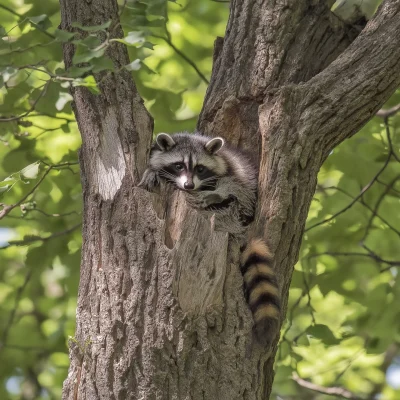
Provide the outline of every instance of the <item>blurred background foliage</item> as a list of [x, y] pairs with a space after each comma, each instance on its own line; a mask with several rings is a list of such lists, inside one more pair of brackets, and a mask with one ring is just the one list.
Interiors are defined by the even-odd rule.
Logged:
[[[89, 29], [86, 39], [57, 29], [60, 20], [58, 0], [0, 0], [0, 248], [0, 399], [59, 399], [68, 368], [68, 336], [74, 335], [80, 256], [81, 191], [77, 161], [80, 137], [71, 107], [70, 85], [83, 85], [96, 92], [96, 83], [91, 73], [112, 73], [113, 67], [105, 54], [114, 39], [105, 33], [111, 22], [98, 21], [98, 26]], [[400, 398], [400, 200], [400, 113], [394, 112], [400, 101], [400, 91], [393, 96], [385, 107], [394, 111], [388, 115], [377, 116], [355, 136], [338, 147], [329, 157], [320, 172], [318, 186], [311, 208], [299, 260], [293, 278], [288, 313], [276, 362], [277, 371], [272, 399], [305, 399], [352, 398], [390, 400]], [[155, 132], [194, 131], [211, 72], [213, 43], [216, 36], [223, 36], [229, 10], [228, 3], [208, 0], [181, 0], [177, 2], [162, 0], [127, 1], [120, 4], [121, 20], [132, 63], [125, 67], [132, 72], [141, 95], [155, 120]], [[74, 66], [66, 72], [62, 60], [62, 44], [72, 40], [78, 48]]]

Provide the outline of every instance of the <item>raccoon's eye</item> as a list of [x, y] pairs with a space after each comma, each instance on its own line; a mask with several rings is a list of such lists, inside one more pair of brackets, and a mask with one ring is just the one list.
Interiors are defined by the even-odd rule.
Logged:
[[180, 171], [184, 169], [184, 167], [183, 163], [176, 163], [174, 166], [177, 171]]
[[200, 165], [198, 166], [197, 167], [197, 172], [201, 174], [201, 173], [205, 171], [205, 167]]

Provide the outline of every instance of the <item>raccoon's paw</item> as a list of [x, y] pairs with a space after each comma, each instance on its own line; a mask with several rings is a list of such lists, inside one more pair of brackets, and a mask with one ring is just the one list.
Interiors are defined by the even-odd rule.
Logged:
[[153, 191], [160, 183], [157, 174], [153, 171], [149, 169], [147, 169], [144, 173], [142, 178], [138, 185], [138, 187], [140, 187], [148, 191]]
[[219, 203], [220, 203], [224, 200], [220, 195], [215, 193], [213, 193], [206, 195], [202, 200], [202, 204], [203, 208], [205, 208], [214, 204]]
[[213, 205], [214, 204], [219, 203], [224, 200], [223, 199], [223, 198], [214, 192], [210, 191], [203, 191], [201, 192], [187, 193], [187, 200], [190, 205], [195, 208], [199, 209], [204, 210]]

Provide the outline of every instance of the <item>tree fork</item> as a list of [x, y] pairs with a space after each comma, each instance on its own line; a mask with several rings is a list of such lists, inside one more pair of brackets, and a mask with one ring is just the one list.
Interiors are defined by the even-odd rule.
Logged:
[[[84, 204], [83, 243], [75, 341], [70, 350], [71, 365], [63, 390], [63, 399], [267, 399], [271, 391], [277, 338], [269, 348], [262, 348], [251, 338], [252, 318], [243, 297], [241, 276], [238, 267], [239, 245], [225, 233], [213, 231], [212, 221], [206, 221], [186, 206], [180, 193], [170, 193], [163, 187], [160, 194], [151, 194], [135, 187], [146, 165], [152, 133], [152, 123], [128, 71], [96, 76], [102, 93], [97, 97], [81, 86], [73, 89], [74, 107], [83, 142], [80, 157]], [[260, 169], [258, 210], [251, 232], [267, 238], [274, 253], [283, 298], [286, 305], [293, 266], [297, 259], [306, 217], [315, 188], [318, 170], [332, 148], [360, 129], [400, 85], [400, 3], [386, 0], [359, 36], [330, 13], [325, 1], [291, 0], [285, 3], [249, 0], [233, 1], [225, 38], [216, 42], [213, 71], [198, 127], [206, 134], [224, 136], [232, 142], [259, 154]], [[98, 25], [112, 18], [110, 36], [123, 36], [118, 21], [118, 8], [115, 0], [80, 1], [61, 0], [62, 29], [72, 30], [71, 24]], [[108, 54], [117, 67], [130, 63], [124, 45], [114, 43]], [[63, 48], [66, 67], [71, 65], [74, 48], [69, 43]]]

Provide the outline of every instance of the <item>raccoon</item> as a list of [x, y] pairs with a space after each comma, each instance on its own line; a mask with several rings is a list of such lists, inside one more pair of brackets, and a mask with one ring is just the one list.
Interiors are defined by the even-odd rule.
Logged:
[[[199, 134], [179, 133], [172, 135], [160, 133], [156, 138], [151, 150], [148, 168], [145, 172], [139, 186], [151, 191], [159, 184], [161, 179], [172, 184], [177, 188], [185, 192], [187, 203], [207, 217], [214, 216], [215, 229], [239, 236], [243, 235], [247, 226], [253, 221], [257, 196], [257, 169], [245, 153], [230, 145], [221, 137], [210, 138]], [[245, 294], [254, 318], [257, 337], [264, 342], [274, 336], [279, 326], [280, 310], [279, 289], [272, 266], [272, 260], [268, 247], [262, 239], [253, 239], [248, 243], [241, 256], [241, 271], [244, 277]]]

